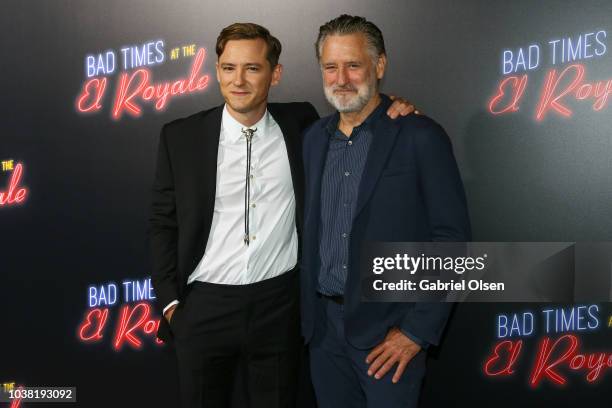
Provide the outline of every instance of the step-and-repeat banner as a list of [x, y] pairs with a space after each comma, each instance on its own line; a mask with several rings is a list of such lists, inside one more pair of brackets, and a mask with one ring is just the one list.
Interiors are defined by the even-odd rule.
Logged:
[[[0, 252], [2, 320], [0, 382], [4, 391], [28, 387], [75, 387], [78, 407], [176, 406], [177, 382], [173, 351], [154, 337], [161, 318], [152, 306], [155, 300], [146, 232], [158, 136], [163, 123], [222, 103], [216, 79], [214, 45], [220, 29], [234, 22], [252, 21], [265, 26], [282, 41], [283, 79], [271, 92], [271, 101], [311, 101], [322, 116], [332, 112], [325, 100], [313, 45], [320, 25], [342, 13], [364, 16], [382, 28], [389, 60], [382, 91], [405, 97], [445, 127], [452, 141], [466, 189], [475, 242], [549, 242], [612, 241], [612, 3], [605, 1], [399, 1], [240, 1], [103, 1], [93, 2], [10, 2], [3, 6], [0, 29], [3, 37], [0, 161]], [[612, 308], [608, 302], [462, 303], [455, 308], [441, 346], [432, 350], [421, 405], [425, 407], [458, 406], [607, 406], [612, 399]], [[36, 405], [28, 402], [15, 402], [12, 407]]]

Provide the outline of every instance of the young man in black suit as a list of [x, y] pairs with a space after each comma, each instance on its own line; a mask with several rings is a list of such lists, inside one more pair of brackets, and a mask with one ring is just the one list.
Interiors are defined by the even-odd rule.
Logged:
[[[253, 407], [291, 407], [295, 402], [300, 346], [297, 263], [298, 259], [298, 232], [302, 230], [303, 168], [301, 145], [301, 132], [319, 117], [310, 103], [268, 103], [268, 90], [281, 80], [282, 67], [278, 62], [282, 44], [263, 27], [249, 23], [237, 23], [224, 28], [217, 39], [217, 77], [225, 104], [164, 125], [161, 133], [154, 186], [150, 232], [153, 260], [152, 277], [158, 303], [164, 314], [157, 336], [167, 342], [174, 341], [178, 360], [181, 407], [224, 407], [229, 405], [232, 388], [239, 367], [246, 366], [246, 382], [249, 405]], [[413, 107], [401, 101], [389, 112], [407, 114]]]

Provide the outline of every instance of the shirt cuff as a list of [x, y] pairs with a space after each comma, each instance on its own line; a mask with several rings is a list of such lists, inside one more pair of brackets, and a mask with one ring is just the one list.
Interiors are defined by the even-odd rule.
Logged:
[[161, 314], [165, 315], [166, 311], [171, 307], [179, 303], [179, 301], [177, 300], [173, 300], [173, 301], [169, 303], [165, 308], [164, 306], [163, 313]]
[[425, 341], [405, 330], [401, 328], [399, 330], [411, 340], [420, 346], [422, 350], [427, 350], [429, 346], [429, 344]]

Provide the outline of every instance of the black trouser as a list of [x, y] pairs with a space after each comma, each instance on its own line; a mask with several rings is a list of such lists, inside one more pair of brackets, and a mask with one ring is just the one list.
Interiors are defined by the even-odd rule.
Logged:
[[175, 337], [175, 345], [178, 359], [181, 408], [208, 408], [229, 406], [236, 377], [243, 366], [249, 407], [283, 408], [295, 405], [300, 349], [298, 285], [298, 275], [295, 270], [274, 278], [248, 285], [225, 285], [196, 282], [192, 284], [185, 299], [176, 309], [171, 320], [171, 327]]

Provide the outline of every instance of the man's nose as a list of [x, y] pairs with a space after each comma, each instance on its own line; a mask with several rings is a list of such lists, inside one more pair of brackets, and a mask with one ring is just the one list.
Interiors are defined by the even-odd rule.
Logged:
[[337, 85], [342, 86], [343, 86], [348, 83], [348, 78], [346, 70], [347, 69], [343, 67], [339, 67], [338, 69], [337, 78]]
[[233, 83], [236, 86], [242, 86], [244, 83], [244, 76], [245, 72], [243, 69], [237, 68], [239, 69], [236, 69], [234, 74]]

